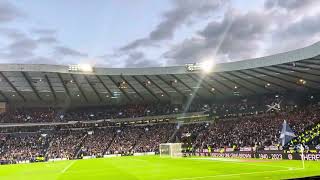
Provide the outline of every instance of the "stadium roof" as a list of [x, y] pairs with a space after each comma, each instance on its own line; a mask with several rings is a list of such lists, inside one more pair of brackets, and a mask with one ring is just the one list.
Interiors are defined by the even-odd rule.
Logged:
[[92, 105], [107, 104], [171, 101], [175, 100], [179, 101], [188, 99], [192, 97], [201, 100], [205, 100], [242, 95], [240, 96], [254, 95], [274, 92], [279, 93], [286, 91], [318, 91], [320, 87], [320, 41], [310, 46], [292, 51], [284, 53], [258, 58], [228, 63], [217, 64], [212, 73], [207, 74], [197, 71], [188, 71], [185, 66], [142, 68], [94, 68], [93, 72], [70, 71], [69, 66], [55, 65], [13, 64], [0, 64], [0, 101], [8, 102], [14, 104], [39, 104], [55, 105], [72, 104], [77, 105], [90, 104]]

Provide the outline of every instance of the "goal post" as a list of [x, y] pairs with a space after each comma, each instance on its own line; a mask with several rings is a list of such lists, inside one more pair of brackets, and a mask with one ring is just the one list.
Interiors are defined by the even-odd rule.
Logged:
[[162, 157], [182, 157], [182, 143], [164, 143], [159, 145], [160, 155]]

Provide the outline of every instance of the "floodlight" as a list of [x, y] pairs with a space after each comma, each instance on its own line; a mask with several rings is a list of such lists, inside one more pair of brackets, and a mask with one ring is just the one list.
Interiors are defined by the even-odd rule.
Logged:
[[78, 65], [80, 70], [86, 72], [92, 72], [93, 70], [92, 66], [88, 64], [80, 64]]
[[212, 71], [215, 64], [214, 61], [210, 60], [206, 60], [208, 61], [202, 61], [204, 62], [200, 63], [200, 67], [203, 72], [208, 73]]
[[77, 65], [69, 65], [69, 71], [78, 72], [93, 72], [93, 67], [89, 64], [79, 64]]

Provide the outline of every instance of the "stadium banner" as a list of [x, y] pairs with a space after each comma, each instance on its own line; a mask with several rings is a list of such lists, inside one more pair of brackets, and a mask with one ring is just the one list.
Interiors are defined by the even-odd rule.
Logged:
[[120, 154], [108, 154], [110, 155], [105, 155], [102, 157], [106, 158], [117, 157], [122, 155]]
[[142, 156], [151, 155], [155, 155], [155, 152], [145, 152], [143, 153], [134, 153], [133, 156]]
[[83, 156], [83, 159], [91, 159], [96, 158], [96, 156]]
[[232, 148], [225, 148], [225, 152], [233, 152], [235, 150]]
[[60, 161], [69, 160], [66, 158], [55, 158], [47, 160], [50, 162]]
[[278, 150], [279, 150], [279, 147], [277, 146], [268, 146], [263, 149], [267, 151], [269, 150], [273, 150], [271, 151]]
[[29, 164], [31, 162], [28, 160], [24, 160], [26, 161], [18, 161], [17, 164]]
[[249, 152], [255, 149], [256, 148], [250, 147], [240, 147], [240, 151]]
[[[252, 158], [263, 159], [282, 160], [300, 160], [302, 159], [302, 155], [299, 153], [293, 153], [273, 152], [260, 152], [262, 153], [256, 152], [248, 152], [228, 153], [230, 152], [222, 153], [218, 153], [212, 152], [214, 153], [197, 153], [198, 156], [207, 156], [219, 158]], [[320, 161], [320, 153], [308, 153], [304, 154], [304, 160], [311, 161]]]

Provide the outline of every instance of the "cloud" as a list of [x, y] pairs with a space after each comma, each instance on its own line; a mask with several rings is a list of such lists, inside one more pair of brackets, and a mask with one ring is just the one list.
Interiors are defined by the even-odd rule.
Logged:
[[320, 16], [320, 12], [318, 15], [314, 16], [308, 16], [299, 21], [293, 23], [288, 26], [284, 29], [277, 33], [277, 37], [280, 38], [286, 38], [295, 37], [295, 38], [300, 40], [306, 38], [314, 36], [315, 34], [319, 34], [320, 32], [320, 22], [319, 20]]
[[37, 39], [37, 42], [45, 44], [54, 44], [58, 43], [58, 40], [54, 37], [47, 36], [45, 37], [41, 37]]
[[10, 22], [16, 20], [16, 19], [24, 16], [24, 14], [18, 9], [8, 1], [4, 0], [1, 0], [0, 3], [0, 23]]
[[125, 61], [125, 67], [133, 68], [136, 67], [156, 67], [160, 65], [158, 61], [149, 59], [147, 58], [146, 57], [144, 53], [139, 51], [136, 51], [129, 53], [127, 58], [123, 61]]
[[24, 39], [20, 39], [11, 43], [5, 48], [0, 51], [0, 57], [5, 58], [11, 60], [23, 59], [31, 57], [33, 57], [34, 53], [34, 52], [38, 47], [38, 45], [36, 41], [32, 39], [28, 38], [22, 38]]
[[284, 9], [290, 11], [305, 10], [303, 9], [309, 8], [312, 6], [319, 4], [319, 1], [315, 0], [266, 0], [264, 5], [266, 9], [279, 8]]
[[34, 28], [36, 29], [32, 29], [31, 32], [38, 35], [45, 35], [43, 36], [53, 35], [57, 33], [57, 31], [53, 29], [38, 28]]
[[158, 41], [172, 39], [176, 30], [184, 24], [194, 16], [200, 16], [205, 15], [216, 10], [228, 2], [227, 0], [196, 0], [198, 1], [192, 0], [173, 0], [174, 7], [168, 11], [164, 12], [163, 16], [163, 20], [159, 23], [153, 31], [151, 31], [147, 37], [135, 40], [126, 45], [121, 48], [121, 50], [125, 51], [138, 48], [139, 47], [154, 45]]
[[55, 59], [41, 56], [34, 56], [36, 57], [29, 58], [24, 60], [23, 63], [28, 64], [53, 64], [55, 65], [60, 63], [56, 60]]
[[288, 24], [279, 29], [273, 33], [272, 39], [273, 43], [279, 41], [284, 43], [275, 43], [270, 46], [269, 47], [267, 51], [273, 54], [276, 53], [284, 52], [290, 50], [301, 48], [309, 45], [318, 41], [320, 41], [320, 20], [319, 22], [320, 17], [320, 13], [317, 14], [312, 16], [305, 16], [299, 20]]
[[[240, 6], [247, 4], [249, 8], [237, 9], [237, 3], [231, 0], [171, 0], [172, 6], [161, 14], [161, 19], [156, 26], [150, 29], [149, 33], [145, 34], [142, 38], [136, 39], [115, 50], [108, 55], [92, 58], [85, 52], [80, 51], [73, 47], [67, 46], [63, 43], [64, 39], [58, 37], [59, 31], [50, 27], [32, 26], [35, 21], [19, 22], [18, 19], [26, 16], [8, 0], [0, 0], [0, 58], [9, 62], [38, 63], [56, 63], [60, 64], [74, 62], [78, 62], [78, 59], [96, 61], [97, 64], [107, 65], [111, 67], [144, 67], [170, 65], [177, 65], [210, 59], [214, 59], [219, 62], [232, 61], [273, 54], [303, 47], [320, 40], [320, 1], [314, 0], [266, 0], [253, 9], [248, 1]], [[177, 40], [183, 37], [186, 39]]]
[[[0, 0], [0, 37], [3, 41], [0, 48], [0, 55], [1, 61], [5, 62], [30, 63], [58, 63], [54, 59], [64, 60], [59, 62], [61, 63], [72, 60], [72, 57], [86, 57], [89, 55], [65, 46], [59, 42], [57, 38], [56, 39], [57, 31], [47, 27], [37, 27], [29, 30], [27, 25], [22, 28], [18, 26], [11, 26], [10, 22], [19, 23], [16, 19], [27, 16], [10, 2], [6, 0]], [[51, 57], [47, 57], [40, 55], [42, 54], [50, 52], [54, 51]], [[8, 24], [1, 25], [6, 22]], [[70, 58], [66, 59], [63, 58]]]
[[4, 36], [12, 40], [16, 40], [26, 38], [26, 37], [25, 33], [22, 32], [17, 29], [11, 28], [2, 27], [1, 29], [0, 27], [0, 35]]
[[176, 64], [181, 64], [197, 62], [209, 59], [218, 59], [221, 61], [238, 60], [242, 58], [248, 58], [256, 56], [257, 50], [264, 39], [266, 34], [269, 30], [271, 23], [268, 19], [268, 15], [260, 12], [251, 11], [251, 12], [244, 13], [232, 11], [228, 11], [221, 21], [212, 21], [202, 30], [198, 32], [195, 37], [183, 41], [183, 42], [176, 45], [164, 54], [165, 58], [171, 59], [171, 63]]
[[39, 37], [38, 39], [37, 37], [37, 42], [44, 44], [55, 44], [59, 42], [57, 38], [56, 37], [57, 31], [53, 29], [43, 28], [35, 28], [31, 30], [31, 33], [34, 33], [32, 34]]
[[119, 52], [121, 53], [108, 54], [101, 56], [97, 57], [96, 60], [95, 64], [104, 66], [120, 68], [125, 67], [129, 68], [144, 67], [157, 67], [162, 65], [161, 61], [153, 59], [146, 57], [145, 53], [141, 51], [129, 51], [131, 52], [123, 53]]
[[122, 48], [119, 49], [122, 51], [126, 51], [138, 48], [140, 46], [154, 46], [154, 44], [151, 39], [147, 38], [141, 38], [143, 39], [138, 39], [132, 42], [127, 45], [122, 47]]
[[56, 46], [55, 49], [54, 54], [60, 56], [60, 57], [62, 56], [66, 56], [81, 57], [86, 57], [89, 55], [85, 53], [83, 53], [81, 52], [64, 46]]
[[261, 10], [244, 12], [234, 10], [226, 13], [221, 21], [216, 20], [210, 21], [205, 28], [197, 32], [190, 38], [188, 38], [179, 43], [177, 43], [164, 53], [163, 57], [168, 59], [170, 64], [180, 64], [190, 63], [213, 59], [219, 62], [233, 61], [264, 56], [288, 51], [304, 47], [320, 40], [320, 12], [320, 6], [316, 6], [320, 1], [270, 0], [266, 0]]
[[33, 40], [28, 38], [26, 38], [21, 40], [11, 43], [13, 44], [10, 44], [8, 48], [12, 50], [33, 50], [37, 48], [38, 46], [36, 42], [36, 41]]

